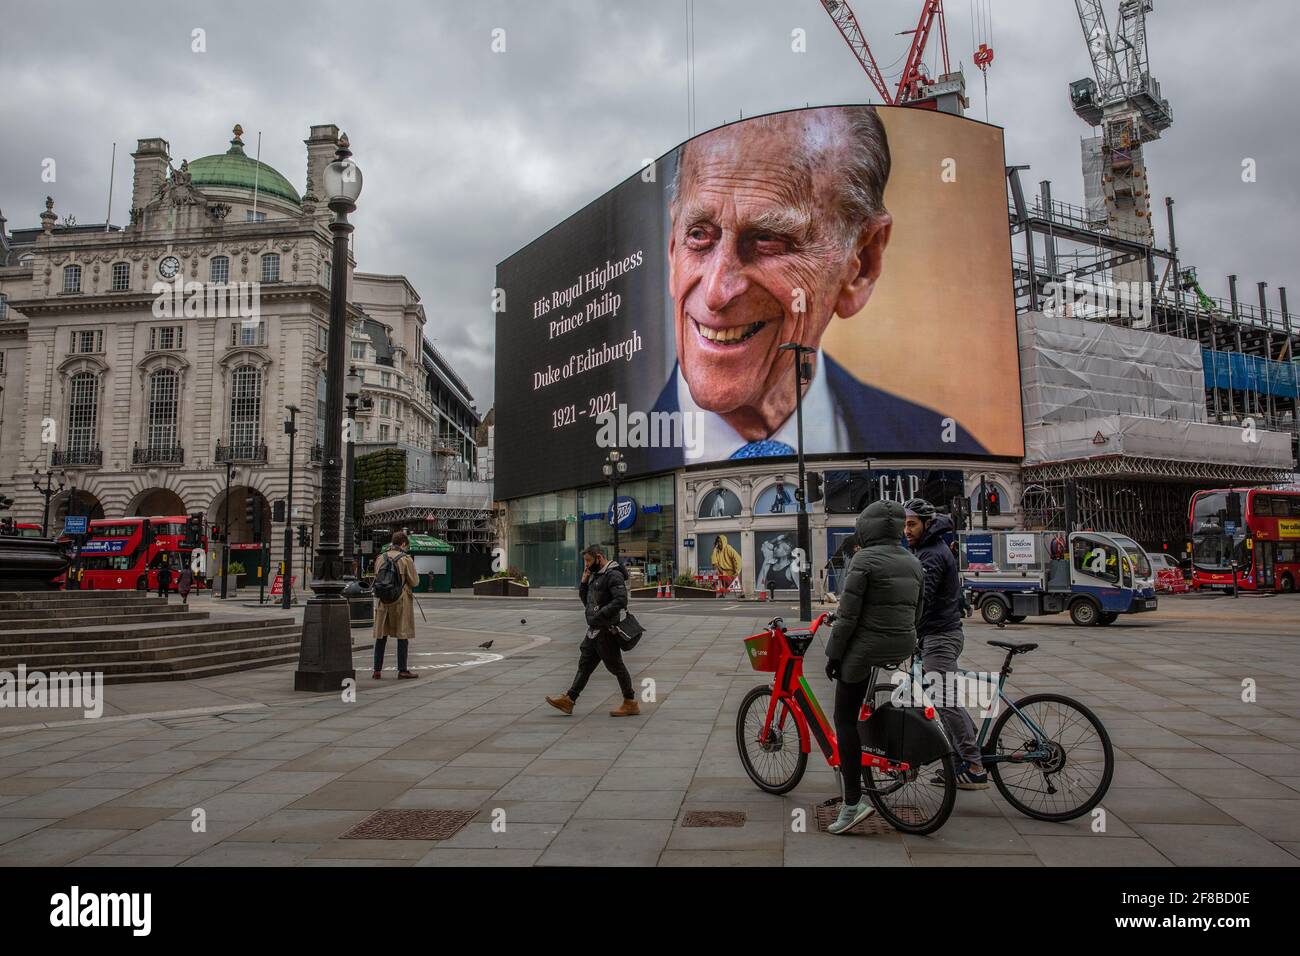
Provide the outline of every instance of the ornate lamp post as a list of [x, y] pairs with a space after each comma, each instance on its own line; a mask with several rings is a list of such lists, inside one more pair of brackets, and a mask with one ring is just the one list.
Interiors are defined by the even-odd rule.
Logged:
[[[51, 499], [62, 492], [65, 486], [64, 481], [67, 477], [65, 472], [59, 472], [59, 480], [57, 488], [52, 487], [55, 475], [54, 469], [49, 469], [42, 473], [39, 468], [34, 472], [33, 483], [34, 489], [44, 497], [44, 506], [42, 522], [42, 537], [49, 537], [48, 532], [49, 505]], [[44, 477], [44, 487], [40, 482]]]
[[226, 476], [222, 523], [222, 568], [221, 599], [227, 599], [228, 595], [229, 555], [229, 506], [231, 485], [237, 473], [235, 464], [227, 462], [226, 467]]
[[322, 469], [321, 522], [312, 585], [313, 596], [306, 602], [298, 668], [295, 674], [295, 691], [337, 691], [345, 680], [356, 678], [352, 662], [349, 604], [344, 595], [343, 564], [339, 541], [342, 450], [343, 374], [348, 253], [348, 238], [353, 229], [347, 215], [354, 210], [362, 185], [361, 172], [352, 160], [346, 133], [339, 138], [335, 161], [326, 168], [323, 175], [326, 203], [335, 216], [329, 225], [333, 240], [328, 342], [327, 389], [324, 460]]
[[602, 471], [609, 482], [612, 494], [612, 522], [614, 535], [612, 560], [618, 560], [619, 550], [619, 528], [620, 520], [618, 510], [618, 487], [627, 470], [627, 463], [619, 451], [615, 449], [610, 451], [602, 467]]
[[286, 505], [284, 539], [284, 571], [282, 575], [282, 608], [289, 609], [292, 603], [292, 579], [293, 515], [294, 454], [296, 430], [296, 416], [300, 410], [297, 406], [290, 404], [285, 407], [291, 416], [284, 423], [284, 429], [289, 438], [288, 488]]
[[348, 421], [346, 459], [345, 507], [343, 524], [346, 586], [343, 593], [349, 601], [351, 626], [374, 626], [373, 594], [359, 581], [354, 538], [355, 440], [355, 424], [358, 400], [362, 391], [363, 379], [355, 366], [351, 366], [345, 382]]
[[800, 621], [811, 621], [811, 539], [807, 500], [807, 489], [802, 421], [802, 397], [804, 384], [812, 379], [806, 371], [804, 356], [816, 352], [813, 348], [790, 341], [780, 346], [780, 351], [794, 351], [794, 366], [796, 373], [796, 404], [798, 483], [796, 495], [798, 505], [797, 524], [797, 546], [800, 550], [799, 587]]
[[344, 531], [345, 580], [355, 580], [357, 576], [354, 539], [355, 437], [354, 433], [356, 416], [363, 380], [355, 365], [351, 365], [345, 383], [345, 396], [347, 400], [347, 419], [349, 426], [347, 433], [346, 468], [347, 479], [345, 488]]

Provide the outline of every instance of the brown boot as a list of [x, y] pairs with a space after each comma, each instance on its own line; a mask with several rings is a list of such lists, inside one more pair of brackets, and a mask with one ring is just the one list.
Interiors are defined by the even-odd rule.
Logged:
[[567, 715], [571, 715], [576, 702], [570, 698], [567, 692], [557, 697], [546, 696], [545, 700], [549, 704]]
[[616, 717], [629, 716], [636, 716], [640, 714], [639, 705], [635, 699], [625, 699], [622, 704], [618, 709], [610, 711], [610, 716]]

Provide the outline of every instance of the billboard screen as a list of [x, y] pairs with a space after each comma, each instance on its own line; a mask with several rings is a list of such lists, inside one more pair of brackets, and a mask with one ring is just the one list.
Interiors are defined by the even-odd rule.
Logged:
[[794, 455], [796, 379], [793, 344], [805, 350], [807, 380], [802, 383], [804, 441], [807, 454], [1022, 457], [1023, 446], [1002, 133], [997, 127], [926, 109], [845, 106], [802, 109], [747, 119], [697, 136], [648, 166], [498, 265], [496, 360], [496, 496], [502, 499], [598, 482], [609, 450], [621, 450], [631, 476], [702, 463]]

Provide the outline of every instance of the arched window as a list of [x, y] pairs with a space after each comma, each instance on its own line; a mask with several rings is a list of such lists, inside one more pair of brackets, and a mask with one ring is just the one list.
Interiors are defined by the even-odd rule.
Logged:
[[77, 264], [72, 264], [64, 267], [63, 276], [63, 293], [81, 293], [81, 287], [82, 267]]
[[[233, 370], [231, 377], [230, 442], [233, 449], [247, 449], [257, 445], [260, 439], [260, 431], [262, 378], [260, 370], [253, 366], [241, 366]], [[245, 453], [241, 450], [235, 453], [242, 457]]]
[[98, 378], [93, 372], [81, 372], [72, 376], [69, 386], [69, 396], [67, 430], [67, 449], [73, 452], [87, 452], [96, 446], [98, 398]]
[[152, 451], [170, 450], [176, 446], [178, 417], [178, 373], [170, 369], [160, 369], [149, 376], [148, 396], [147, 447]]
[[269, 253], [262, 256], [261, 261], [261, 282], [266, 283], [271, 283], [280, 281], [280, 256], [276, 253]]
[[111, 278], [111, 291], [120, 292], [129, 290], [129, 274], [130, 268], [128, 263], [124, 262], [117, 262], [112, 265]]
[[318, 373], [316, 392], [316, 408], [315, 443], [323, 448], [325, 443], [325, 427], [327, 416], [327, 379], [323, 370]]
[[215, 256], [210, 261], [210, 270], [209, 281], [214, 284], [224, 284], [229, 282], [229, 259], [225, 256]]

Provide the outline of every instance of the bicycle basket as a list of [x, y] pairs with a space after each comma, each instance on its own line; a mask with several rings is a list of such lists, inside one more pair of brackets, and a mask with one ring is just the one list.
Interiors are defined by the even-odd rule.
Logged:
[[753, 669], [760, 672], [776, 672], [781, 650], [780, 642], [781, 638], [779, 634], [770, 631], [744, 639], [748, 659]]
[[859, 737], [863, 751], [899, 762], [905, 762], [912, 767], [920, 767], [939, 759], [952, 749], [940, 725], [937, 713], [933, 720], [926, 720], [920, 708], [896, 706], [890, 701], [873, 710], [870, 719], [858, 723]]

